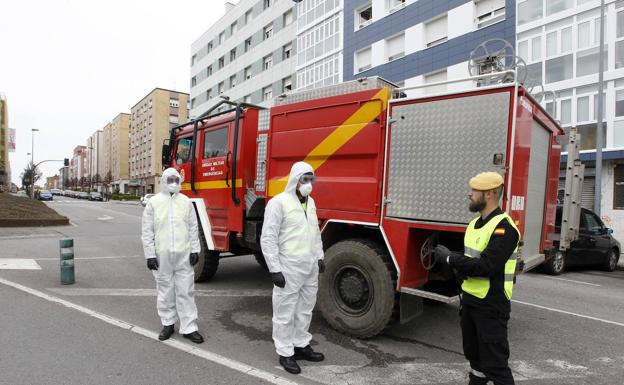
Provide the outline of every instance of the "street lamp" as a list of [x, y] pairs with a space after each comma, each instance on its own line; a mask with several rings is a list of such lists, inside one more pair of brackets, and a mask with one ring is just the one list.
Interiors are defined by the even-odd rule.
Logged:
[[31, 129], [32, 134], [31, 135], [31, 159], [33, 167], [31, 171], [31, 198], [34, 198], [34, 187], [35, 179], [36, 169], [34, 161], [34, 133], [40, 131], [37, 129], [32, 128], [34, 129]]

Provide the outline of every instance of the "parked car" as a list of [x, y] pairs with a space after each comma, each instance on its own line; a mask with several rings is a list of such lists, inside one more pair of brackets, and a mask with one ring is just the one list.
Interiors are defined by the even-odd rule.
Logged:
[[91, 201], [103, 201], [103, 198], [101, 193], [97, 192], [90, 192], [89, 195], [88, 200]]
[[[582, 208], [579, 227], [579, 238], [570, 244], [570, 248], [565, 252], [557, 251], [554, 256], [547, 260], [543, 265], [546, 272], [552, 275], [560, 275], [567, 267], [576, 266], [597, 266], [607, 271], [615, 271], [619, 259], [621, 250], [621, 244], [612, 236], [613, 230], [606, 227], [598, 215], [589, 209]], [[560, 228], [562, 215], [562, 207], [558, 205], [556, 213], [556, 232], [560, 232]], [[558, 247], [558, 242], [554, 242], [555, 247]]]
[[49, 190], [52, 195], [54, 196], [54, 195], [58, 196], [62, 195], [62, 190], [54, 188]]
[[79, 192], [77, 198], [80, 199], [88, 199], [89, 197], [89, 193], [85, 192]]
[[51, 192], [47, 190], [41, 190], [38, 195], [38, 199], [42, 201], [53, 201], [53, 196]]
[[140, 199], [141, 205], [145, 207], [147, 203], [148, 200], [156, 194], [150, 194], [145, 195]]

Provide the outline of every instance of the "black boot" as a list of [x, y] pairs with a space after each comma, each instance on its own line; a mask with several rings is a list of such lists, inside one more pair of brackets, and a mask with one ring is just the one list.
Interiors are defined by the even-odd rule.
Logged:
[[203, 343], [204, 341], [203, 337], [196, 331], [193, 332], [188, 334], [183, 334], [183, 337], [188, 339], [192, 341], [191, 342], [199, 344]]
[[310, 345], [305, 346], [307, 347], [301, 348], [295, 347], [294, 350], [295, 353], [294, 358], [297, 360], [304, 360], [316, 362], [324, 361], [324, 356], [322, 353], [314, 352]]
[[294, 356], [285, 357], [280, 355], [279, 358], [279, 362], [283, 367], [286, 371], [292, 374], [298, 374], [302, 371], [294, 358]]
[[174, 325], [166, 325], [168, 326], [164, 326], [158, 337], [159, 340], [163, 341], [168, 339], [173, 335], [174, 331]]

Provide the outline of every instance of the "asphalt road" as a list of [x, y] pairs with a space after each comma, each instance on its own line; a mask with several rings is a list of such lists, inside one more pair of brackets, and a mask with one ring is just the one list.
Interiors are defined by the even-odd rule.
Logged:
[[[333, 384], [467, 384], [466, 364], [462, 354], [457, 306], [427, 303], [423, 315], [409, 324], [395, 326], [381, 336], [365, 341], [348, 338], [332, 330], [319, 315], [315, 316], [311, 327], [315, 349], [326, 354], [326, 360], [321, 363], [302, 364], [303, 372], [299, 377], [288, 374], [279, 367], [271, 338], [271, 284], [268, 274], [258, 266], [252, 256], [222, 259], [217, 276], [210, 282], [196, 285], [200, 330], [206, 338], [205, 344], [191, 346], [178, 334], [169, 345], [154, 340], [160, 326], [155, 307], [155, 283], [144, 262], [139, 236], [142, 208], [138, 203], [90, 202], [59, 197], [49, 205], [70, 218], [72, 226], [31, 229], [0, 229], [0, 258], [34, 259], [42, 270], [0, 270], [0, 342], [0, 384], [94, 383], [161, 384], [179, 383], [248, 384], [270, 383]], [[578, 270], [554, 277], [533, 273], [522, 275], [515, 289], [509, 331], [512, 368], [519, 384], [621, 384], [624, 373], [624, 270], [611, 273], [589, 270]], [[75, 239], [76, 283], [66, 287], [59, 283], [58, 240], [66, 237]]]

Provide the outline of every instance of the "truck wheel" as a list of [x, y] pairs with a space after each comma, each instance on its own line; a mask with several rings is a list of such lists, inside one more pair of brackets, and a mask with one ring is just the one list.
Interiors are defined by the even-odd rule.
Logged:
[[327, 322], [335, 329], [342, 333], [358, 338], [369, 338], [378, 334], [398, 318], [398, 302], [395, 290], [396, 284], [396, 274], [393, 270], [393, 266], [386, 251], [375, 243], [364, 239], [353, 239], [339, 242], [330, 247], [325, 254], [326, 271], [320, 274], [318, 300], [320, 310]]
[[195, 282], [202, 282], [210, 280], [216, 273], [219, 265], [219, 257], [220, 253], [217, 251], [209, 250], [205, 238], [203, 230], [199, 224], [199, 235], [201, 247], [201, 250], [198, 263], [194, 266], [194, 276]]
[[259, 265], [266, 271], [268, 271], [268, 267], [263, 255], [261, 251], [255, 251], [254, 254], [256, 260]]
[[565, 267], [565, 253], [561, 251], [557, 250], [553, 256], [544, 264], [544, 268], [546, 273], [552, 275], [560, 275], [563, 271]]
[[604, 263], [603, 268], [605, 271], [611, 272], [615, 271], [616, 268], [618, 263], [619, 257], [619, 253], [617, 249], [612, 249], [608, 254], [607, 258]]

